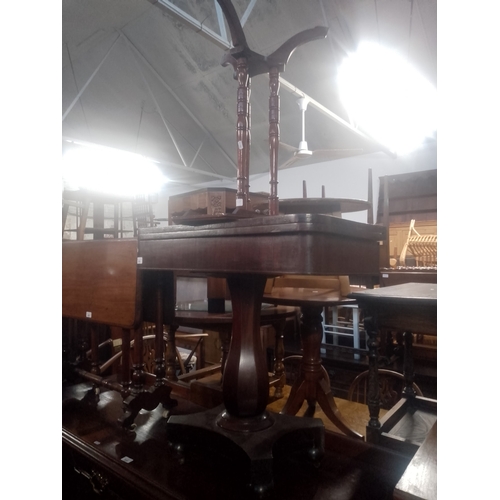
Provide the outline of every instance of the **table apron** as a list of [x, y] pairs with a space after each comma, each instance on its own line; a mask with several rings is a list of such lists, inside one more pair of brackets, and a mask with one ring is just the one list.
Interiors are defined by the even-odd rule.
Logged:
[[305, 234], [292, 234], [262, 235], [258, 237], [250, 235], [227, 237], [181, 238], [154, 240], [139, 240], [139, 255], [142, 259], [141, 269], [196, 271], [215, 274], [234, 273], [277, 275], [286, 274], [336, 275], [341, 274], [377, 274], [379, 266], [379, 245], [377, 241], [342, 236], [313, 233]]

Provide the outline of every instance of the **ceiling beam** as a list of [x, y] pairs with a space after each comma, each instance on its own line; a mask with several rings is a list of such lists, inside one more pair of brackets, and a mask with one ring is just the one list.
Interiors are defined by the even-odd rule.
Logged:
[[[235, 177], [230, 177], [202, 170], [183, 165], [178, 164], [171, 162], [160, 160], [150, 157], [145, 157], [149, 160], [157, 164], [168, 168], [172, 168], [189, 171], [195, 173], [206, 176], [216, 178], [222, 180], [234, 181]], [[73, 143], [84, 146], [103, 146], [102, 144], [94, 143], [66, 136], [62, 136], [62, 140], [68, 142]], [[106, 145], [105, 147], [111, 147]]]
[[173, 90], [164, 80], [161, 76], [146, 58], [123, 32], [121, 33], [127, 40], [136, 53], [147, 66], [152, 71], [159, 81], [174, 98], [178, 103], [190, 117], [205, 133], [209, 137], [235, 170], [237, 170], [237, 165], [207, 129], [193, 113], [189, 109], [186, 105], [177, 95]]
[[[187, 26], [200, 34], [217, 46], [224, 50], [228, 50], [232, 48], [232, 44], [225, 40], [219, 35], [208, 28], [168, 0], [149, 0], [154, 4], [165, 10]], [[310, 104], [321, 112], [325, 116], [355, 134], [377, 145], [380, 150], [394, 158], [396, 157], [395, 153], [391, 151], [374, 139], [370, 137], [357, 128], [353, 127], [352, 125], [318, 102], [280, 76], [279, 79], [283, 89], [299, 97], [303, 97], [307, 98]], [[253, 7], [252, 1], [247, 9], [247, 11]]]
[[240, 21], [242, 27], [244, 27], [245, 24], [248, 18], [253, 10], [254, 6], [255, 6], [256, 0], [251, 0]]
[[221, 33], [221, 37], [226, 40], [228, 39], [227, 34], [225, 23], [225, 19], [221, 8], [217, 0], [213, 0], [215, 5], [219, 27], [220, 33]]
[[146, 86], [150, 95], [150, 96], [154, 103], [157, 111], [168, 133], [181, 160], [183, 165], [186, 166], [186, 162], [179, 147], [166, 119], [152, 90], [136, 57], [136, 51], [134, 51], [131, 43], [128, 38], [125, 37], [128, 46], [133, 55], [134, 60], [144, 83]]
[[116, 43], [120, 37], [119, 34], [113, 42], [103, 58], [95, 70], [79, 92], [75, 98], [67, 109], [64, 113], [62, 117], [63, 122], [67, 116], [78, 101], [99, 70], [107, 58]]
[[175, 18], [201, 35], [216, 45], [225, 50], [232, 48], [232, 44], [227, 40], [205, 26], [186, 12], [168, 0], [148, 0], [153, 4], [165, 10]]

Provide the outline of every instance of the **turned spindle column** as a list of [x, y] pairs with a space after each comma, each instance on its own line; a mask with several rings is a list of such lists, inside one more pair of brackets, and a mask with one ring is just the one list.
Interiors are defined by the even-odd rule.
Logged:
[[378, 353], [377, 330], [375, 320], [370, 317], [366, 317], [364, 321], [365, 330], [368, 336], [367, 342], [369, 362], [369, 368], [368, 391], [367, 400], [370, 418], [367, 427], [367, 441], [377, 442], [379, 435], [378, 431], [381, 425], [379, 420], [380, 404], [380, 396], [378, 374]]
[[156, 311], [155, 334], [155, 375], [156, 377], [155, 386], [160, 386], [164, 384], [163, 380], [166, 374], [165, 361], [165, 344], [163, 334], [163, 321], [162, 306], [164, 299], [164, 291], [162, 287], [158, 285], [156, 289]]
[[413, 333], [410, 331], [405, 331], [403, 335], [404, 343], [404, 360], [403, 371], [404, 381], [405, 385], [403, 390], [403, 394], [408, 397], [415, 397], [416, 394], [413, 388], [414, 376], [413, 351]]
[[250, 80], [248, 72], [248, 63], [246, 57], [241, 57], [236, 60], [235, 69], [236, 78], [238, 82], [237, 97], [237, 150], [238, 166], [237, 189], [237, 206], [247, 210], [248, 207], [249, 171], [250, 127], [250, 109], [249, 105], [250, 91]]
[[279, 77], [279, 71], [277, 67], [272, 67], [269, 71], [269, 85], [270, 89], [269, 106], [269, 137], [270, 159], [270, 178], [269, 215], [279, 215], [278, 183], [278, 157], [280, 134], [279, 122], [280, 114], [280, 105], [279, 90], [280, 86]]

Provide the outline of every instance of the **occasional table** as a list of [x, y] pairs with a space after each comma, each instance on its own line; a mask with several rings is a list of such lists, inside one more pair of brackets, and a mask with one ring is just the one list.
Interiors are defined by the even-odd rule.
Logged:
[[[139, 267], [144, 273], [163, 274], [177, 271], [204, 273], [210, 276], [226, 277], [230, 292], [233, 312], [232, 338], [223, 380], [223, 407], [200, 415], [170, 417], [166, 426], [172, 430], [172, 437], [195, 437], [199, 429], [211, 431], [206, 436], [217, 434], [244, 452], [250, 459], [251, 482], [265, 489], [272, 483], [272, 448], [276, 440], [291, 432], [294, 438], [293, 447], [305, 446], [308, 455], [317, 458], [322, 454], [324, 426], [319, 419], [300, 419], [287, 415], [270, 415], [266, 410], [269, 389], [266, 359], [260, 337], [260, 313], [267, 278], [284, 274], [334, 275], [371, 274], [378, 272], [379, 242], [385, 237], [385, 228], [346, 220], [333, 216], [313, 214], [271, 216], [245, 219], [235, 222], [197, 227], [189, 226], [173, 226], [141, 229], [139, 233]], [[170, 301], [158, 300], [157, 307], [165, 309], [157, 315], [167, 314], [175, 307], [175, 296]], [[298, 440], [294, 430], [310, 436], [304, 441]]]
[[[436, 419], [437, 400], [416, 396], [412, 386], [414, 376], [412, 351], [413, 333], [437, 336], [437, 283], [406, 283], [350, 293], [349, 297], [355, 299], [364, 312], [365, 318], [365, 329], [368, 336], [369, 358], [369, 387], [368, 402], [370, 418], [367, 427], [366, 437], [368, 441], [388, 444], [392, 446], [399, 445], [404, 449], [408, 448], [414, 452], [422, 443]], [[380, 330], [403, 332], [404, 346], [404, 368], [403, 372], [405, 383], [402, 399], [379, 421], [379, 403], [377, 335]]]
[[265, 294], [263, 298], [265, 302], [281, 305], [301, 307], [301, 344], [303, 350], [299, 375], [293, 384], [288, 400], [280, 413], [294, 415], [301, 409], [304, 400], [307, 400], [310, 409], [310, 413], [314, 414], [314, 407], [317, 402], [325, 414], [335, 425], [347, 435], [361, 439], [364, 437], [349, 427], [342, 417], [337, 407], [331, 391], [330, 381], [327, 372], [322, 365], [321, 354], [321, 343], [323, 335], [322, 312], [325, 307], [350, 306], [357, 304], [355, 300], [341, 296], [340, 291], [304, 288], [275, 289], [271, 294]]

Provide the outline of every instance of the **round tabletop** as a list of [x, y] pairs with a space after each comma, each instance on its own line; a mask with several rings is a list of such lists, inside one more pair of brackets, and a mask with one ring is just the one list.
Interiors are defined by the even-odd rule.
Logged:
[[[369, 209], [371, 205], [368, 201], [356, 199], [336, 198], [294, 198], [290, 199], [279, 199], [279, 212], [283, 214], [292, 214], [303, 213], [320, 214], [337, 213], [335, 212], [345, 213], [361, 211]], [[266, 209], [268, 205], [260, 204], [254, 208], [261, 210]]]

